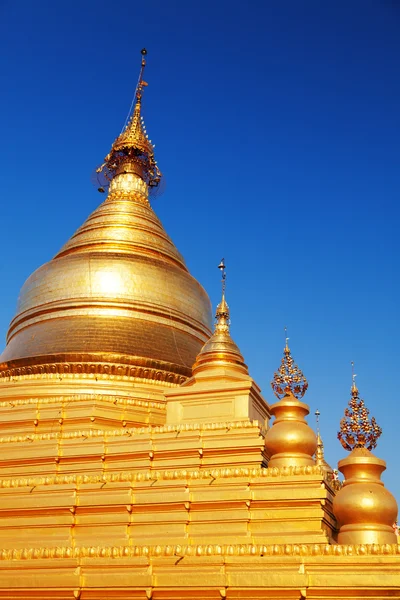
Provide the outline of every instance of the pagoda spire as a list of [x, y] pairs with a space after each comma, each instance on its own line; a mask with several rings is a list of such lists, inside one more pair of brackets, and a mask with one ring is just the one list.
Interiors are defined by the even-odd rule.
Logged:
[[320, 433], [319, 419], [320, 415], [320, 411], [317, 409], [314, 414], [315, 414], [316, 419], [317, 439], [317, 446], [315, 454], [315, 460], [317, 465], [323, 465], [325, 461], [324, 456], [324, 447], [322, 439]]
[[[222, 418], [226, 422], [247, 422], [253, 426], [258, 419], [260, 424], [267, 424], [270, 417], [269, 408], [260, 393], [260, 389], [250, 375], [242, 354], [230, 334], [230, 312], [226, 297], [226, 268], [224, 259], [217, 265], [221, 273], [221, 299], [216, 309], [214, 331], [206, 342], [197, 356], [192, 369], [192, 377], [177, 388], [173, 388], [166, 393], [167, 403], [167, 423], [176, 423], [193, 422], [194, 417], [200, 422], [214, 423]], [[264, 455], [261, 438], [257, 432], [257, 452], [262, 451], [262, 457], [257, 455], [255, 460], [263, 460]]]
[[[162, 176], [155, 159], [154, 146], [148, 136], [141, 112], [143, 90], [148, 84], [143, 78], [146, 61], [147, 49], [141, 49], [141, 67], [135, 93], [134, 100], [132, 104], [133, 108], [120, 135], [115, 140], [108, 155], [104, 158], [104, 163], [96, 169], [96, 178], [100, 192], [105, 192], [110, 186], [110, 192], [140, 192], [147, 198], [150, 189], [159, 187]], [[116, 183], [118, 176], [122, 176]]]
[[225, 298], [226, 288], [226, 268], [224, 259], [223, 258], [218, 266], [222, 274], [221, 281], [222, 292], [221, 296], [221, 300], [216, 309], [214, 332], [206, 343], [197, 357], [193, 369], [193, 375], [197, 376], [200, 373], [223, 369], [225, 374], [229, 373], [234, 377], [248, 376], [248, 370], [243, 357], [238, 347], [231, 337], [230, 332], [230, 310]]
[[226, 284], [226, 268], [224, 259], [223, 257], [218, 267], [221, 272], [221, 284], [222, 290], [221, 301], [218, 305], [216, 311], [215, 320], [216, 318], [215, 328], [215, 332], [223, 334], [227, 334], [230, 338], [230, 316], [229, 307], [227, 303], [225, 298]]
[[317, 448], [315, 454], [315, 460], [317, 465], [324, 465], [325, 461], [324, 454], [324, 447], [322, 439], [319, 430], [317, 433]]

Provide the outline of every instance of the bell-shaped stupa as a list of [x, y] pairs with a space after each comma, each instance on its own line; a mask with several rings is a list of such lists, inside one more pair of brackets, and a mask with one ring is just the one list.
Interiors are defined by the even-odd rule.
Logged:
[[54, 258], [34, 272], [25, 283], [20, 293], [16, 314], [9, 328], [6, 347], [0, 358], [0, 372], [5, 376], [48, 372], [62, 375], [77, 371], [97, 375], [118, 374], [123, 376], [181, 384], [191, 373], [191, 368], [199, 351], [210, 335], [211, 325], [211, 305], [206, 292], [190, 274], [183, 259], [150, 206], [148, 193], [158, 188], [162, 176], [154, 157], [154, 147], [147, 135], [141, 113], [143, 88], [148, 85], [143, 79], [146, 52], [142, 50], [142, 66], [136, 92], [133, 112], [124, 130], [114, 143], [103, 165], [97, 169], [100, 191], [108, 190], [108, 197], [88, 218]]

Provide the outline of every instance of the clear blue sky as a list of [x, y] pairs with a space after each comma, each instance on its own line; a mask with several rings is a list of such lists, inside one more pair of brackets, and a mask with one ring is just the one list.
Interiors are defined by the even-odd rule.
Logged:
[[50, 1], [0, 0], [0, 47], [2, 83], [0, 122], [2, 137], [1, 287], [0, 332], [4, 340], [21, 285], [32, 271], [51, 258], [103, 198], [91, 187], [90, 174], [105, 156], [125, 120], [136, 84], [142, 46], [149, 50], [144, 110], [149, 137], [156, 143], [157, 159], [167, 181], [165, 194], [153, 206], [191, 269], [208, 291], [215, 306], [219, 298], [219, 261], [223, 255], [228, 266], [228, 299], [231, 309], [232, 333], [268, 402], [274, 400], [268, 383], [281, 358], [286, 324], [294, 356], [311, 383], [305, 399], [311, 406], [310, 424], [314, 423], [314, 411], [319, 408], [327, 459], [333, 465], [346, 454], [335, 437], [348, 398], [351, 379], [350, 360], [355, 360], [359, 390], [384, 431], [376, 452], [388, 462], [385, 484], [400, 499], [398, 468], [399, 271], [400, 111], [400, 4], [394, 0], [341, 0], [331, 3], [314, 0], [217, 1], [157, 0], [146, 2], [90, 0]]

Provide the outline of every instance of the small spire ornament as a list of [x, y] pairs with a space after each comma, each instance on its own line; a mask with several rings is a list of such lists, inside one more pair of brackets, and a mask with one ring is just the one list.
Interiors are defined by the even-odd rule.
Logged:
[[320, 415], [320, 411], [317, 409], [314, 414], [315, 414], [316, 419], [317, 439], [317, 446], [315, 456], [317, 466], [318, 465], [322, 465], [325, 463], [324, 454], [324, 447], [322, 439], [320, 433], [319, 419]]
[[307, 380], [300, 369], [294, 362], [288, 343], [287, 329], [285, 326], [285, 346], [283, 356], [280, 367], [274, 374], [273, 380], [271, 382], [271, 386], [276, 397], [280, 400], [290, 393], [298, 399], [302, 398], [306, 392], [308, 387], [308, 383]]
[[317, 409], [314, 414], [315, 414], [316, 419], [316, 423], [317, 433], [318, 434], [320, 433], [319, 420], [320, 414], [321, 414], [319, 410]]
[[222, 297], [223, 296], [225, 295], [226, 283], [226, 267], [224, 258], [222, 258], [218, 266], [218, 268], [221, 272], [222, 293]]
[[223, 257], [218, 267], [221, 272], [221, 278], [222, 296], [221, 301], [218, 305], [216, 311], [215, 317], [216, 321], [215, 328], [215, 332], [221, 333], [225, 333], [229, 334], [230, 316], [229, 307], [227, 303], [225, 298], [226, 284], [226, 267], [225, 262]]
[[356, 375], [354, 372], [354, 364], [352, 361], [352, 375], [351, 398], [345, 411], [344, 416], [340, 422], [340, 429], [338, 433], [338, 438], [344, 449], [351, 451], [357, 448], [365, 448], [369, 450], [376, 448], [378, 439], [382, 433], [382, 429], [378, 425], [374, 417], [369, 420], [369, 410], [366, 408], [363, 400], [359, 398], [359, 392], [355, 382]]
[[204, 345], [193, 366], [193, 375], [196, 377], [208, 377], [211, 370], [219, 369], [223, 371], [223, 377], [238, 378], [248, 377], [248, 371], [241, 353], [238, 347], [232, 339], [230, 333], [230, 310], [225, 298], [226, 284], [226, 266], [223, 258], [217, 268], [221, 271], [221, 300], [216, 309], [214, 331], [210, 338]]

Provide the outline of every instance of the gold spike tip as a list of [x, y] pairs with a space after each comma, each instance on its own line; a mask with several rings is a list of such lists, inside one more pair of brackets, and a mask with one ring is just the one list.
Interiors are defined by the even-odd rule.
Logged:
[[369, 451], [377, 447], [377, 441], [382, 433], [382, 429], [378, 425], [374, 417], [369, 420], [369, 410], [366, 408], [363, 400], [359, 398], [359, 393], [353, 378], [353, 382], [351, 390], [351, 398], [345, 410], [344, 416], [340, 422], [340, 429], [337, 436], [344, 449], [348, 451], [352, 451], [356, 448], [365, 448]]
[[290, 350], [288, 345], [289, 337], [287, 335], [287, 327], [285, 327], [285, 342], [284, 353], [290, 353]]
[[356, 376], [357, 376], [354, 371], [354, 363], [352, 360], [351, 364], [352, 368], [352, 383], [351, 392], [353, 397], [357, 397], [359, 392], [358, 391], [355, 380]]
[[291, 394], [298, 399], [302, 398], [306, 392], [308, 387], [308, 382], [299, 367], [295, 364], [289, 348], [286, 343], [283, 356], [280, 367], [274, 374], [273, 380], [271, 382], [271, 386], [276, 397], [281, 400], [286, 396]]

